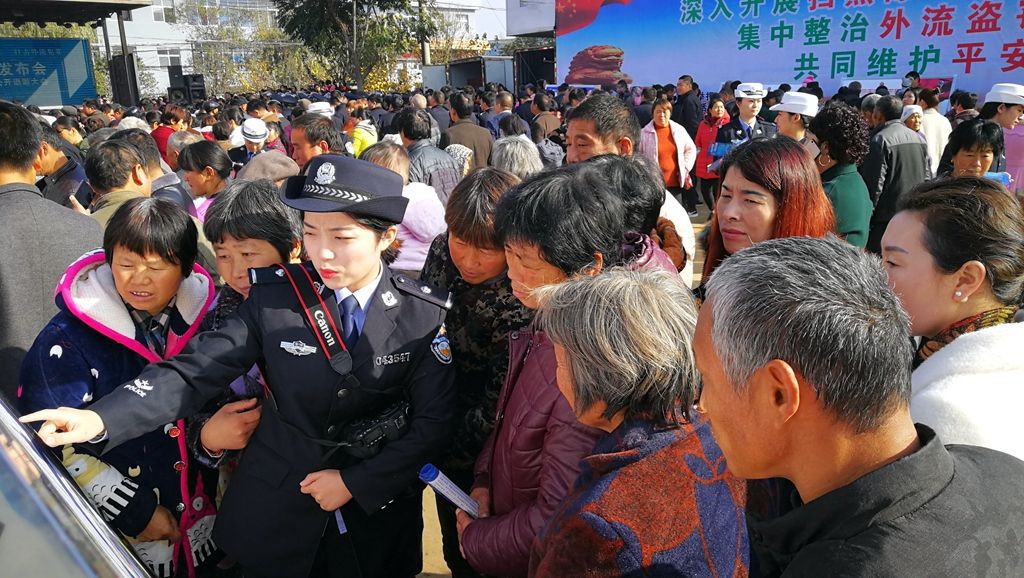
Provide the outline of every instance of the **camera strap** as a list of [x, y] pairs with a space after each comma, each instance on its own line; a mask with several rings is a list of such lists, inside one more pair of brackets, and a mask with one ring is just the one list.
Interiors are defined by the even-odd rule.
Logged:
[[338, 374], [343, 375], [349, 374], [352, 369], [352, 359], [343, 342], [334, 318], [329, 311], [319, 291], [317, 291], [313, 280], [305, 266], [299, 265], [293, 266], [303, 274], [293, 276], [290, 265], [278, 264], [279, 268], [292, 286], [305, 314], [306, 318], [331, 366]]

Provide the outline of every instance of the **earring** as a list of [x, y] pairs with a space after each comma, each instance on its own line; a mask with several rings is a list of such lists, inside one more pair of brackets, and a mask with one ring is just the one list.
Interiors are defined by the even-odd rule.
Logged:
[[955, 290], [954, 296], [959, 299], [960, 298], [964, 295], [963, 294], [961, 291], [957, 290], [956, 292]]
[[[817, 162], [819, 166], [824, 167], [828, 165], [831, 160], [827, 153], [823, 155], [820, 155], [817, 160]], [[824, 162], [822, 162], [822, 157], [824, 157]]]

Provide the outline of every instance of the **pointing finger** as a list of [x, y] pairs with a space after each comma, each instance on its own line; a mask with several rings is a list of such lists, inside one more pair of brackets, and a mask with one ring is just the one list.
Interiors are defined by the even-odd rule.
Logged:
[[23, 416], [19, 418], [19, 421], [23, 423], [29, 423], [48, 420], [62, 423], [65, 421], [65, 417], [60, 410], [47, 409], [34, 412]]

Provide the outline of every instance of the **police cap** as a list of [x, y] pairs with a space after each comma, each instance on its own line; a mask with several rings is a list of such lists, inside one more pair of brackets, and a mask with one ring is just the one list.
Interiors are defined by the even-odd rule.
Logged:
[[378, 218], [395, 223], [402, 222], [409, 199], [402, 196], [403, 180], [401, 176], [390, 170], [369, 162], [339, 155], [326, 154], [313, 157], [307, 168], [307, 174], [288, 178], [282, 186], [280, 196], [285, 204], [300, 211], [317, 212], [344, 212], [360, 216]]

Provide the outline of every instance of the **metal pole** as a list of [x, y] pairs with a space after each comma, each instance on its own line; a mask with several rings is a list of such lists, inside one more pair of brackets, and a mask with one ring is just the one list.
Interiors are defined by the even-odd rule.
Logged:
[[[421, 47], [421, 61], [422, 65], [431, 65], [431, 59], [429, 41], [424, 33], [422, 34], [420, 39]], [[418, 9], [421, 29], [425, 26], [424, 8], [424, 2], [427, 0], [418, 0]]]
[[109, 69], [111, 58], [111, 53], [108, 29], [106, 22], [106, 18], [102, 18], [100, 21], [101, 23], [102, 29], [105, 48], [107, 63], [107, 67], [109, 71]]
[[358, 52], [357, 39], [357, 15], [358, 7], [357, 0], [353, 0], [352, 29], [352, 49], [355, 75], [354, 78], [361, 90], [362, 86], [360, 64], [360, 60]]
[[137, 101], [129, 67], [128, 58], [129, 57], [127, 47], [126, 35], [124, 25], [123, 12], [117, 11], [117, 18], [120, 36], [122, 54], [129, 102], [127, 103], [120, 103], [130, 106], [135, 106]]

